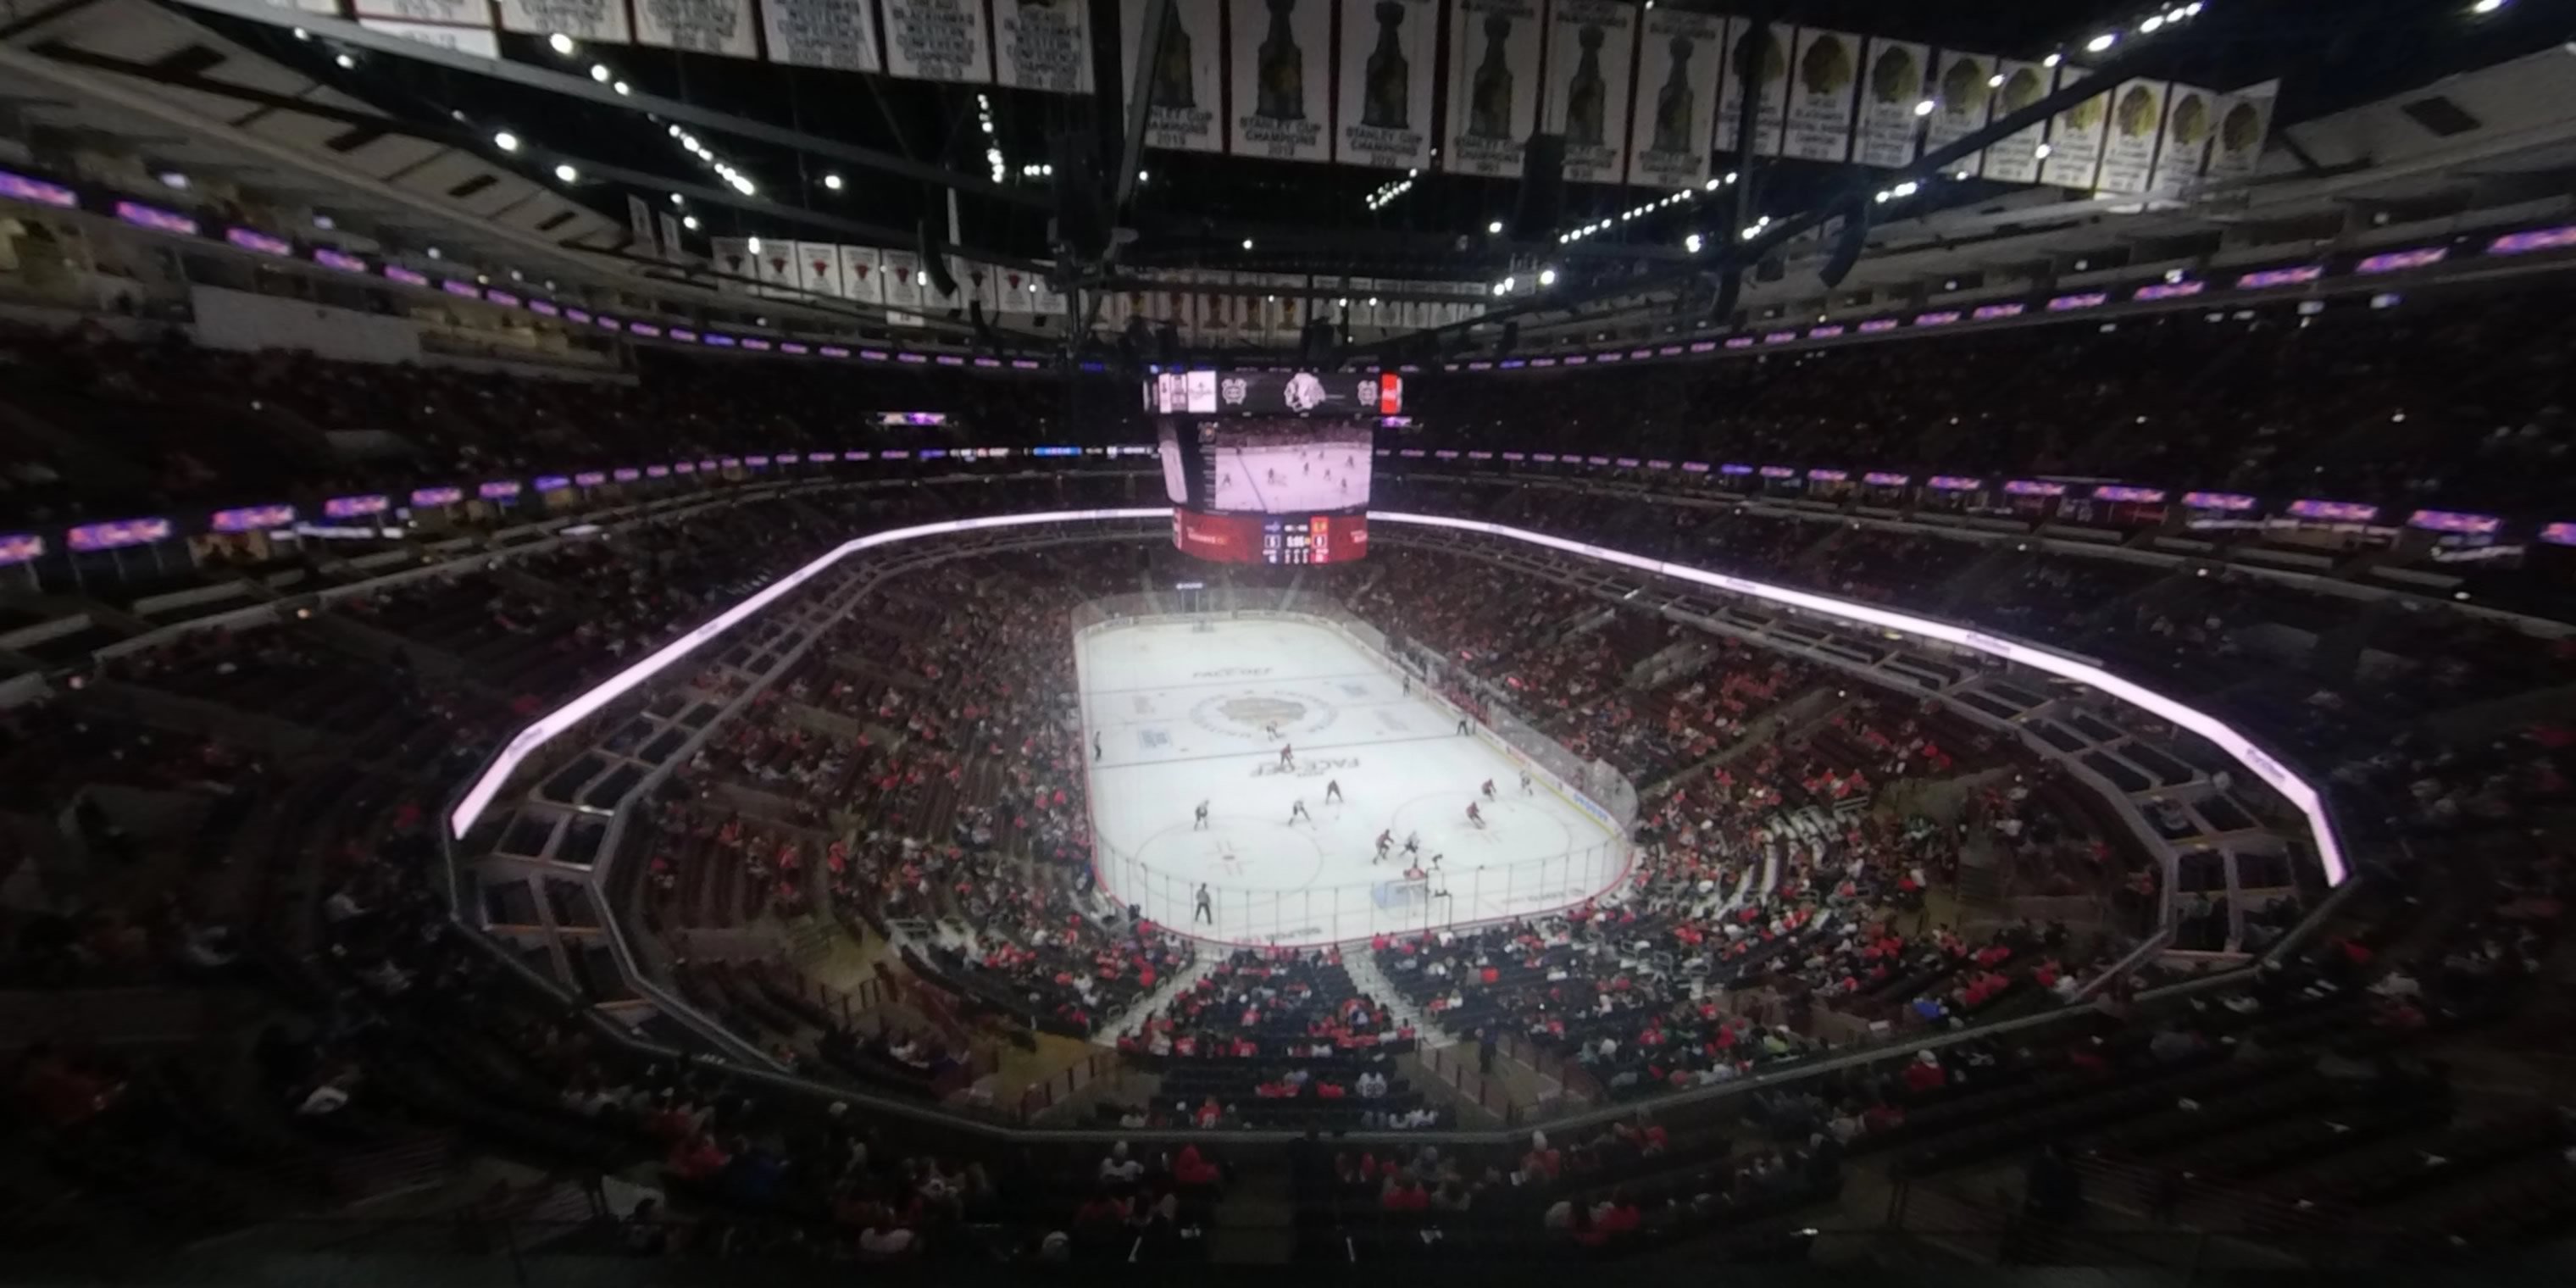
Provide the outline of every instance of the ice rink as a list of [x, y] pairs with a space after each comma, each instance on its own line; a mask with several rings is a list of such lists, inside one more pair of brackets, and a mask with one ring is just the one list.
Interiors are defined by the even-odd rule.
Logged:
[[1216, 479], [1212, 507], [1224, 511], [1282, 514], [1345, 509], [1366, 505], [1369, 500], [1372, 466], [1371, 448], [1364, 443], [1315, 442], [1264, 446], [1217, 446], [1211, 454]]
[[[1320, 944], [1393, 931], [1527, 914], [1579, 903], [1624, 876], [1625, 850], [1612, 832], [1538, 777], [1525, 795], [1516, 761], [1478, 731], [1465, 736], [1436, 701], [1407, 693], [1391, 664], [1320, 621], [1277, 618], [1220, 621], [1204, 633], [1182, 623], [1109, 626], [1086, 635], [1077, 646], [1086, 749], [1097, 735], [1090, 796], [1098, 840], [1096, 865], [1105, 888], [1155, 921], [1211, 939], [1237, 943]], [[1407, 881], [1403, 843], [1418, 834], [1423, 880]], [[1371, 862], [1380, 831], [1393, 830], [1396, 850], [1386, 863]], [[1464, 811], [1477, 801], [1488, 826], [1471, 826]], [[1210, 825], [1193, 827], [1194, 806], [1209, 803]], [[1207, 886], [1211, 916], [1197, 916], [1197, 891]], [[1279, 764], [1282, 742], [1294, 747], [1294, 771]], [[1313, 819], [1291, 822], [1292, 806], [1301, 800]], [[1498, 799], [1484, 803], [1478, 789], [1490, 778]], [[1346, 799], [1328, 804], [1327, 786], [1336, 781]]]

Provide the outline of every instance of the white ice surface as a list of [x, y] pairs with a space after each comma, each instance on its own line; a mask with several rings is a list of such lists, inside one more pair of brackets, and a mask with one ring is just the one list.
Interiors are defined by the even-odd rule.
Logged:
[[1373, 461], [1368, 447], [1346, 444], [1310, 444], [1216, 448], [1212, 454], [1216, 477], [1212, 508], [1220, 511], [1298, 514], [1355, 508], [1368, 503]]
[[[1078, 651], [1086, 750], [1097, 733], [1102, 755], [1092, 764], [1091, 791], [1101, 881], [1115, 897], [1174, 929], [1234, 943], [1321, 944], [1391, 931], [1525, 915], [1578, 903], [1619, 881], [1625, 854], [1609, 830], [1539, 780], [1524, 795], [1515, 762], [1479, 734], [1457, 735], [1455, 718], [1418, 694], [1408, 697], [1391, 665], [1326, 626], [1294, 619], [1220, 621], [1207, 633], [1177, 623], [1113, 627], [1085, 637]], [[1405, 889], [1403, 841], [1418, 833], [1422, 865], [1442, 859], [1426, 881]], [[1397, 849], [1388, 863], [1372, 863], [1375, 837], [1391, 828]], [[1214, 922], [1194, 921], [1195, 893], [1209, 886]], [[1465, 818], [1469, 802], [1478, 803], [1489, 825], [1479, 830]], [[1194, 806], [1210, 806], [1210, 827], [1193, 828]], [[1295, 752], [1295, 773], [1279, 767], [1282, 742]], [[1327, 784], [1338, 781], [1346, 801], [1327, 804]], [[1478, 789], [1490, 778], [1499, 799], [1484, 803]], [[1313, 820], [1289, 822], [1298, 800]]]

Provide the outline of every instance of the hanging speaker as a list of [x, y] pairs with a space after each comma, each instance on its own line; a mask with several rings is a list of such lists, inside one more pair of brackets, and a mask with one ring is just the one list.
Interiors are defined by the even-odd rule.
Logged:
[[1565, 138], [1560, 134], [1533, 134], [1526, 145], [1523, 177], [1509, 231], [1516, 241], [1536, 241], [1552, 236], [1561, 215], [1564, 197]]
[[1819, 273], [1822, 284], [1828, 289], [1839, 287], [1852, 270], [1865, 250], [1869, 224], [1869, 203], [1856, 199], [1845, 202], [1841, 213], [1842, 222], [1829, 257]]
[[942, 297], [955, 297], [959, 292], [959, 287], [948, 267], [946, 242], [933, 217], [926, 214], [918, 224], [918, 250], [924, 276], [932, 288]]

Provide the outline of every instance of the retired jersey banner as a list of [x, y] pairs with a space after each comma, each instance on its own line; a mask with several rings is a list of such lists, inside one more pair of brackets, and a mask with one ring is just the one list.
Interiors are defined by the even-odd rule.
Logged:
[[632, 248], [646, 256], [656, 256], [659, 252], [651, 208], [642, 196], [630, 192], [626, 198]]
[[759, 49], [752, 11], [752, 0], [634, 0], [634, 28], [639, 45], [748, 58], [758, 57]]
[[[2043, 120], [1989, 144], [1984, 153], [1983, 174], [1985, 178], [2014, 183], [2038, 183], [2040, 178], [2039, 146], [2045, 141], [2048, 123]], [[1991, 114], [1999, 119], [2039, 103], [2050, 91], [2053, 73], [2041, 63], [1998, 58], [1991, 76], [2000, 76], [2003, 82], [1994, 92]]]
[[1743, 83], [1738, 77], [1748, 77], [1757, 88], [1753, 151], [1755, 156], [1778, 156], [1788, 95], [1788, 40], [1795, 30], [1784, 25], [1771, 25], [1758, 46], [1751, 43], [1753, 24], [1745, 19], [1729, 17], [1726, 36], [1725, 86], [1720, 98], [1715, 148], [1722, 152], [1735, 152], [1740, 134]]
[[1523, 174], [1525, 145], [1538, 123], [1542, 24], [1539, 0], [1449, 0], [1448, 98], [1444, 142], [1437, 162], [1447, 172], [1514, 178]]
[[682, 239], [683, 227], [680, 217], [670, 212], [664, 211], [657, 214], [657, 225], [659, 229], [662, 255], [668, 262], [682, 262], [686, 257]]
[[[2077, 103], [2056, 114], [2049, 122], [2047, 140], [2050, 152], [2040, 165], [2040, 182], [2059, 186], [2089, 189], [2095, 184], [2109, 123], [2110, 95], [2107, 91]], [[2085, 76], [2085, 72], [2070, 65], [2060, 65], [2059, 72], [2061, 83]]]
[[758, 249], [755, 253], [756, 271], [762, 288], [759, 293], [774, 297], [790, 295], [801, 286], [796, 263], [797, 251], [795, 243], [781, 239], [758, 239]]
[[[1986, 127], [2001, 93], [1994, 83], [2000, 64], [1992, 55], [1944, 49], [1933, 56], [1924, 90], [1935, 101], [1935, 110], [1924, 124], [1923, 151], [1927, 153], [1944, 148]], [[1960, 159], [1945, 168], [1952, 172], [1982, 173], [1983, 152]], [[1862, 144], [1865, 151], [1870, 144], [1869, 106], [1865, 105]]]
[[1794, 158], [1838, 162], [1848, 159], [1861, 71], [1862, 38], [1837, 31], [1803, 28], [1797, 32], [1787, 108], [1784, 154]]
[[[1148, 114], [1145, 141], [1149, 147], [1208, 152], [1223, 152], [1222, 0], [1172, 0], [1166, 9], [1160, 44], [1147, 81]], [[1143, 30], [1151, 0], [1121, 0], [1122, 92], [1132, 92], [1134, 75], [1144, 51]]]
[[1332, 159], [1341, 163], [1401, 169], [1419, 168], [1430, 164], [1439, 0], [1341, 0], [1340, 90]]
[[2211, 180], [2243, 179], [2252, 175], [2257, 168], [2280, 83], [2275, 79], [2236, 90], [2219, 97], [2217, 128], [2204, 174]]
[[838, 246], [827, 243], [801, 242], [795, 244], [798, 287], [807, 293], [839, 297], [842, 293]]
[[2208, 89], [2178, 83], [2173, 85], [2163, 140], [2156, 158], [2147, 190], [2152, 196], [2177, 197], [2199, 181], [2208, 157], [2217, 122], [2217, 95]]
[[[1900, 168], [1914, 161], [1916, 137], [1924, 122], [1914, 109], [1926, 97], [1937, 99], [1933, 120], [1941, 117], [1940, 96], [1933, 92], [1929, 46], [1913, 42], [1873, 39], [1869, 45], [1861, 87], [1858, 123], [1854, 133], [1853, 161], [1880, 168]], [[1981, 75], [1975, 82], [1973, 109], [1983, 124], [1983, 106], [1991, 95]]]
[[2161, 81], [2131, 80], [2112, 92], [2108, 136], [2096, 185], [2098, 191], [2125, 194], [2142, 194], [2147, 191], [2170, 103], [2170, 84]]
[[1229, 150], [1237, 155], [1322, 162], [1330, 156], [1331, 0], [1232, 0], [1230, 7], [1231, 99], [1229, 121]]
[[632, 43], [625, 0], [500, 0], [501, 26], [512, 32], [542, 35], [559, 32], [581, 41], [596, 43]]
[[1625, 180], [1629, 92], [1634, 62], [1638, 9], [1620, 0], [1554, 0], [1549, 15], [1547, 94], [1542, 109], [1546, 131], [1565, 136], [1565, 181], [1619, 183]]
[[1630, 136], [1629, 183], [1667, 188], [1696, 187], [1707, 179], [1722, 76], [1723, 19], [1667, 8], [1644, 12], [1638, 61], [1639, 81]]
[[882, 304], [884, 299], [879, 253], [877, 248], [843, 245], [838, 247], [840, 290], [842, 297], [859, 303]]
[[760, 0], [769, 60], [783, 64], [849, 71], [876, 72], [882, 67], [876, 36], [873, 0]]
[[1005, 86], [1074, 94], [1089, 94], [1093, 87], [1089, 0], [993, 0], [996, 54], [995, 59], [996, 82]]
[[885, 69], [897, 76], [949, 82], [983, 83], [992, 80], [989, 41], [984, 0], [882, 0], [885, 29]]
[[919, 258], [916, 252], [887, 249], [880, 252], [883, 301], [890, 308], [919, 308], [923, 305], [924, 291]]

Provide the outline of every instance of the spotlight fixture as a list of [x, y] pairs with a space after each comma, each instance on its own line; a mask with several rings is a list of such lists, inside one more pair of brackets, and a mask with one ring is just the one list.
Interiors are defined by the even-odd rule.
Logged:
[[579, 173], [575, 166], [568, 163], [559, 163], [554, 167], [553, 174], [560, 182], [569, 183], [576, 182], [579, 178]]
[[558, 56], [570, 56], [577, 50], [576, 42], [567, 34], [559, 31], [548, 34], [548, 45]]
[[603, 63], [594, 63], [590, 70], [590, 75], [594, 82], [606, 84], [614, 77], [610, 68]]
[[1488, 235], [1500, 235], [1503, 231], [1504, 225], [1502, 220], [1494, 220], [1489, 222], [1487, 229]]
[[521, 145], [518, 137], [510, 131], [504, 130], [493, 133], [492, 143], [498, 149], [506, 153], [515, 153]]
[[825, 175], [822, 181], [824, 186], [830, 191], [841, 191], [844, 187], [844, 179], [836, 173], [830, 173]]

